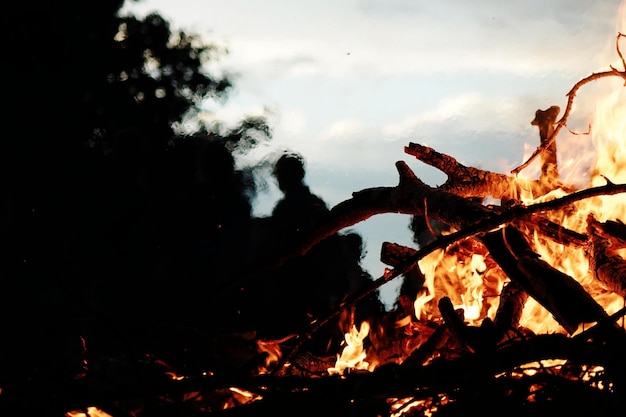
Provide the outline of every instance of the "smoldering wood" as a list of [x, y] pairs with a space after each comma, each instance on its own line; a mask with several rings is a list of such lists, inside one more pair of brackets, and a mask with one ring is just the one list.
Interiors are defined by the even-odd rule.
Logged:
[[[223, 375], [217, 376], [197, 374], [178, 380], [156, 376], [148, 369], [135, 369], [138, 378], [144, 382], [141, 391], [124, 390], [112, 381], [100, 380], [92, 375], [76, 381], [67, 395], [59, 396], [48, 388], [32, 386], [33, 394], [42, 404], [41, 411], [81, 409], [85, 401], [84, 393], [89, 392], [92, 387], [107, 384], [108, 390], [101, 389], [96, 397], [90, 396], [86, 401], [97, 401], [103, 409], [111, 411], [119, 410], [124, 416], [122, 404], [129, 403], [141, 398], [145, 401], [165, 396], [172, 399], [171, 412], [175, 414], [202, 415], [195, 410], [195, 401], [200, 402], [211, 415], [228, 417], [237, 416], [245, 417], [268, 413], [279, 416], [295, 415], [314, 416], [332, 411], [344, 416], [374, 416], [387, 412], [385, 399], [411, 397], [424, 400], [444, 394], [455, 400], [461, 394], [472, 395], [494, 384], [501, 384], [503, 388], [513, 389], [520, 378], [514, 375], [522, 365], [549, 359], [562, 359], [574, 364], [584, 364], [589, 367], [600, 366], [613, 370], [609, 383], [622, 386], [626, 372], [626, 360], [612, 350], [614, 345], [596, 343], [585, 337], [570, 338], [559, 334], [535, 336], [504, 345], [492, 351], [463, 355], [455, 359], [436, 360], [426, 365], [406, 363], [385, 365], [370, 372], [354, 372], [342, 377], [311, 378], [307, 377], [260, 375], [255, 376]], [[227, 410], [222, 407], [222, 401], [232, 396], [231, 386], [263, 397], [257, 401], [230, 405]], [[566, 382], [587, 385], [582, 379], [573, 379], [564, 372], [554, 374], [556, 384]], [[196, 392], [195, 400], [193, 396], [177, 404], [173, 399]], [[493, 391], [491, 400], [498, 404], [502, 399]], [[619, 410], [619, 402], [610, 404], [612, 410]], [[614, 397], [605, 394], [604, 401], [614, 401]], [[600, 404], [592, 404], [595, 409], [602, 409]], [[377, 398], [379, 408], [372, 409]], [[581, 407], [580, 402], [575, 402], [575, 407]]]
[[[296, 256], [328, 235], [375, 215], [388, 212], [430, 216], [458, 228], [456, 232], [441, 237], [430, 244], [412, 253], [389, 273], [377, 280], [372, 287], [381, 286], [397, 273], [401, 272], [435, 249], [444, 249], [462, 239], [472, 236], [478, 237], [489, 250], [490, 256], [501, 256], [497, 261], [510, 279], [530, 294], [533, 290], [532, 278], [516, 265], [516, 256], [534, 256], [531, 247], [512, 245], [517, 248], [514, 256], [509, 251], [498, 228], [517, 219], [521, 219], [550, 210], [556, 210], [575, 201], [597, 195], [614, 194], [626, 191], [626, 186], [612, 184], [578, 192], [558, 199], [530, 206], [515, 206], [502, 210], [494, 211], [474, 201], [434, 188], [429, 187], [412, 177], [412, 173], [406, 164], [397, 163], [401, 178], [398, 187], [380, 187], [355, 193], [352, 198], [332, 209], [330, 221], [318, 232], [306, 240], [290, 256]], [[242, 375], [235, 375], [230, 379], [221, 377], [204, 379], [200, 378], [179, 385], [172, 381], [166, 383], [166, 390], [170, 392], [187, 392], [191, 388], [201, 390], [206, 388], [215, 392], [230, 386], [237, 386], [254, 392], [267, 393], [264, 387], [267, 379], [251, 379]], [[263, 400], [251, 406], [236, 406], [231, 415], [251, 415], [259, 407], [284, 404], [293, 404], [291, 390], [299, 390], [288, 380], [278, 379], [274, 382], [283, 389], [278, 396], [271, 396], [272, 400]], [[451, 336], [450, 330], [447, 324], [440, 326], [426, 343], [416, 350], [407, 364], [417, 363], [422, 364], [427, 353], [431, 353]], [[453, 390], [458, 388], [454, 379], [455, 371], [458, 379], [469, 370], [460, 362], [450, 364], [437, 362], [437, 372], [451, 372], [451, 375], [439, 374], [436, 381], [444, 392], [448, 383]], [[429, 378], [401, 380], [402, 393], [432, 382]], [[546, 358], [561, 357], [549, 349], [534, 345], [539, 351], [532, 358]], [[501, 364], [499, 369], [510, 370], [514, 364], [529, 358], [520, 352], [520, 357], [508, 360], [505, 364]], [[572, 353], [576, 360], [587, 361], [585, 346], [575, 345], [583, 351]], [[571, 323], [570, 329], [576, 324], [580, 314], [570, 319], [569, 310], [565, 309], [566, 324]], [[283, 256], [272, 260], [268, 265], [277, 265], [289, 257]], [[333, 383], [323, 378], [319, 386], [326, 386], [332, 391]], [[377, 383], [386, 383], [385, 378], [374, 375]], [[483, 376], [492, 367], [478, 370]], [[314, 337], [314, 333], [308, 330], [302, 334]], [[394, 390], [382, 389], [390, 395], [394, 395]], [[574, 302], [578, 301], [576, 292], [572, 290]], [[525, 343], [526, 339], [522, 338], [513, 344]], [[507, 250], [504, 255], [498, 252], [497, 248]], [[595, 315], [595, 306], [588, 309]], [[177, 384], [175, 389], [170, 389], [170, 384]], [[325, 388], [316, 388], [325, 394]], [[462, 370], [455, 370], [455, 366], [461, 366]], [[584, 300], [581, 308], [586, 309]], [[557, 301], [557, 311], [561, 304]], [[111, 394], [119, 399], [119, 394]], [[165, 392], [158, 388], [157, 393]], [[596, 363], [590, 359], [589, 364]], [[490, 356], [490, 360], [497, 360]]]

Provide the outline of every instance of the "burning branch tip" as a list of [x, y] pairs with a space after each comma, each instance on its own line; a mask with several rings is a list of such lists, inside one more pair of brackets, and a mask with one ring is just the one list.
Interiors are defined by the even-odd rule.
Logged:
[[605, 180], [607, 182], [606, 186], [615, 186], [616, 184], [612, 182], [609, 178], [604, 175], [601, 175]]
[[[610, 68], [612, 72], [613, 73], [618, 76], [626, 80], [626, 70], [624, 71], [619, 71], [618, 69], [611, 65]], [[625, 66], [626, 68], [626, 64], [624, 64]], [[625, 84], [626, 86], [626, 83]]]

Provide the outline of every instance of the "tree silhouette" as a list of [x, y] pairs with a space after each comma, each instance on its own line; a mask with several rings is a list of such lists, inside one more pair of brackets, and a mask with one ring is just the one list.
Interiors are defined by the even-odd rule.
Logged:
[[[123, 1], [103, 1], [96, 5], [70, 0], [54, 3], [39, 1], [17, 5], [3, 20], [7, 49], [3, 66], [4, 82], [13, 86], [5, 97], [4, 148], [1, 161], [4, 186], [3, 210], [6, 214], [4, 226], [15, 233], [5, 247], [13, 252], [12, 267], [23, 264], [26, 252], [32, 258], [34, 249], [41, 255], [60, 245], [67, 223], [73, 220], [82, 195], [101, 180], [102, 166], [117, 164], [138, 177], [143, 169], [143, 181], [153, 188], [158, 184], [157, 169], [164, 151], [173, 138], [172, 124], [206, 97], [224, 98], [231, 84], [229, 78], [213, 78], [202, 70], [202, 65], [218, 48], [183, 32], [172, 34], [168, 23], [157, 14], [141, 19], [116, 16]], [[34, 212], [39, 218], [38, 231], [44, 225], [56, 225], [54, 229], [34, 239], [23, 231], [34, 227]], [[35, 240], [46, 246], [46, 251], [32, 247]]]
[[[196, 115], [203, 100], [226, 100], [232, 84], [230, 76], [215, 77], [205, 71], [203, 65], [226, 51], [191, 34], [171, 31], [169, 23], [156, 13], [141, 19], [117, 14], [124, 1], [88, 3], [69, 0], [54, 4], [38, 0], [27, 4], [20, 3], [2, 20], [6, 43], [2, 68], [3, 80], [14, 88], [7, 89], [1, 158], [2, 174], [1, 258], [5, 327], [17, 342], [6, 346], [1, 365], [6, 374], [28, 378], [38, 365], [46, 369], [54, 357], [75, 349], [80, 338], [89, 339], [92, 348], [132, 350], [167, 349], [162, 340], [165, 327], [187, 322], [190, 326], [249, 330], [251, 323], [237, 324], [242, 318], [237, 309], [250, 298], [226, 299], [208, 306], [205, 295], [231, 277], [233, 268], [252, 258], [248, 248], [251, 238], [251, 200], [255, 193], [253, 172], [236, 168], [234, 150], [243, 154], [271, 136], [271, 129], [263, 117], [244, 117], [236, 127], [199, 125], [196, 132], [175, 130]], [[308, 274], [309, 285], [321, 294], [337, 285], [331, 273]], [[287, 288], [270, 291], [268, 301], [280, 306], [288, 297], [296, 303], [300, 292], [290, 284]], [[342, 255], [335, 253], [320, 257], [321, 271], [332, 271]], [[359, 257], [350, 249], [350, 260], [343, 268], [358, 269]], [[35, 366], [29, 365], [26, 357], [37, 358]], [[46, 339], [45, 349], [38, 339]]]
[[[143, 18], [117, 16], [123, 1], [86, 2], [70, 0], [54, 3], [39, 1], [18, 4], [1, 18], [5, 43], [2, 77], [5, 85], [0, 177], [0, 322], [6, 342], [0, 345], [0, 385], [12, 400], [43, 389], [64, 404], [72, 384], [92, 372], [134, 382], [146, 360], [153, 357], [180, 366], [205, 370], [204, 361], [220, 359], [210, 367], [230, 371], [239, 366], [229, 344], [223, 355], [216, 355], [215, 334], [264, 331], [273, 312], [294, 319], [294, 327], [277, 328], [276, 322], [267, 334], [283, 336], [310, 322], [312, 314], [321, 315], [372, 279], [360, 266], [362, 241], [356, 233], [333, 237], [316, 252], [314, 262], [297, 260], [287, 269], [264, 276], [234, 295], [208, 300], [233, 279], [233, 271], [260, 255], [258, 242], [271, 243], [276, 235], [255, 235], [264, 219], [252, 219], [251, 203], [256, 191], [254, 168], [238, 169], [235, 157], [270, 139], [273, 132], [263, 117], [248, 116], [231, 128], [218, 123], [185, 130], [179, 128], [196, 117], [203, 100], [226, 100], [232, 84], [230, 76], [214, 77], [203, 70], [205, 64], [225, 51], [185, 32], [172, 32], [168, 22], [156, 13]], [[68, 409], [34, 401], [27, 404], [31, 411], [66, 413]], [[289, 274], [302, 275], [309, 291], [302, 293], [301, 283], [289, 279]], [[370, 311], [383, 308], [378, 299], [366, 300]], [[337, 345], [343, 337], [337, 326], [331, 331]], [[110, 369], [111, 364], [129, 365], [131, 369]], [[319, 350], [331, 354], [326, 343]], [[257, 307], [271, 308], [268, 315]], [[259, 294], [268, 296], [259, 303]]]
[[[187, 271], [180, 269], [184, 259], [173, 250], [172, 233], [182, 218], [189, 222], [198, 206], [175, 206], [179, 201], [189, 202], [197, 187], [212, 188], [203, 199], [218, 196], [224, 208], [194, 218], [231, 225], [231, 218], [250, 219], [249, 200], [255, 191], [249, 173], [235, 171], [230, 152], [237, 147], [247, 149], [272, 136], [265, 119], [251, 116], [232, 129], [203, 127], [192, 138], [174, 130], [174, 124], [194, 115], [203, 99], [225, 100], [232, 84], [230, 77], [212, 77], [202, 65], [224, 52], [218, 47], [185, 32], [172, 33], [168, 22], [155, 13], [143, 19], [117, 16], [124, 1], [85, 2], [73, 0], [51, 3], [37, 0], [29, 3], [15, 3], [11, 13], [3, 14], [2, 23], [5, 44], [1, 75], [6, 87], [2, 133], [0, 205], [0, 240], [3, 326], [13, 343], [2, 346], [1, 378], [30, 378], [37, 368], [48, 369], [85, 335], [93, 341], [115, 340], [114, 344], [128, 343], [129, 328], [149, 329], [174, 310], [162, 301], [166, 296], [176, 301], [174, 281]], [[221, 228], [219, 239], [232, 242], [242, 231]], [[188, 249], [198, 242], [184, 232], [179, 247]], [[194, 272], [200, 273], [203, 263], [199, 261]], [[222, 265], [233, 256], [221, 257]], [[212, 255], [206, 250], [198, 259]], [[209, 167], [200, 160], [215, 162]]]

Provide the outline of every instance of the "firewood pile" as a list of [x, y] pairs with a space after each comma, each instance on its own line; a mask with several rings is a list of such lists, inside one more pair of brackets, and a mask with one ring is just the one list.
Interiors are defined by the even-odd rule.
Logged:
[[[423, 183], [405, 162], [397, 162], [398, 186], [371, 188], [355, 192], [351, 198], [333, 207], [328, 221], [292, 251], [238, 273], [233, 288], [254, 276], [255, 270], [277, 268], [292, 258], [301, 256], [332, 234], [380, 213], [397, 213], [421, 219], [427, 230], [433, 221], [446, 226], [445, 232], [430, 230], [433, 239], [418, 248], [408, 248], [388, 241], [381, 249], [381, 261], [390, 267], [364, 291], [349, 296], [334, 310], [313, 320], [308, 328], [279, 340], [259, 340], [254, 333], [222, 335], [203, 340], [207, 355], [215, 359], [192, 369], [181, 369], [152, 356], [139, 357], [141, 381], [127, 381], [124, 377], [129, 358], [108, 358], [120, 366], [113, 383], [98, 386], [86, 376], [77, 380], [81, 401], [47, 397], [68, 415], [158, 416], [163, 415], [191, 416], [210, 415], [239, 416], [267, 415], [334, 416], [481, 416], [622, 415], [626, 406], [626, 336], [624, 325], [626, 286], [626, 225], [623, 217], [606, 217], [607, 205], [626, 207], [626, 184], [616, 182], [602, 171], [593, 174], [605, 182], [580, 188], [561, 180], [557, 158], [558, 134], [566, 125], [577, 91], [587, 83], [609, 77], [626, 78], [626, 71], [611, 67], [609, 71], [593, 74], [574, 85], [562, 114], [559, 105], [537, 111], [532, 123], [539, 131], [539, 146], [526, 162], [508, 175], [465, 166], [452, 157], [417, 143], [408, 143], [404, 152], [448, 175], [446, 182], [436, 188]], [[343, 351], [332, 357], [318, 357], [306, 351], [305, 344], [333, 319], [345, 316], [359, 301], [393, 279], [414, 276], [421, 285], [416, 300], [407, 300], [406, 309], [352, 325]], [[470, 285], [459, 283], [461, 268], [478, 278], [478, 312], [470, 319], [463, 293]], [[539, 163], [539, 178], [527, 179], [519, 174], [533, 162]], [[553, 327], [541, 328], [545, 321], [554, 321]]]

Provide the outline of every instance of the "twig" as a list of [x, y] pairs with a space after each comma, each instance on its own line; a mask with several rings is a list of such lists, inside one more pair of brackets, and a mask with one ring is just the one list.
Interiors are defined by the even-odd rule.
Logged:
[[625, 71], [626, 71], [626, 62], [621, 51], [619, 47], [619, 41], [621, 37], [625, 37], [626, 39], [626, 35], [625, 35], [620, 32], [618, 32], [618, 34], [616, 37], [616, 49], [619, 57], [621, 61]]
[[562, 128], [566, 125], [568, 118], [573, 106], [573, 102], [577, 92], [582, 86], [598, 79], [614, 76], [618, 76], [626, 79], [626, 71], [621, 72], [611, 67], [611, 71], [606, 71], [597, 73], [593, 73], [589, 76], [577, 82], [567, 94], [568, 100], [563, 116], [556, 122], [556, 126], [552, 134], [545, 143], [542, 143], [525, 162], [511, 171], [512, 174], [516, 175], [524, 169], [539, 155], [546, 150], [549, 146], [553, 144]]
[[621, 37], [626, 37], [623, 33], [618, 33], [616, 40], [616, 49], [622, 63], [624, 70], [620, 71], [612, 66], [610, 66], [611, 71], [607, 71], [598, 73], [593, 73], [589, 76], [577, 82], [573, 87], [566, 95], [568, 99], [567, 105], [563, 115], [560, 120], [556, 122], [555, 130], [547, 141], [538, 146], [531, 156], [526, 161], [516, 168], [511, 171], [512, 174], [516, 175], [529, 165], [536, 157], [547, 149], [556, 139], [562, 127], [566, 125], [567, 119], [572, 109], [574, 99], [578, 90], [584, 85], [595, 80], [611, 76], [618, 76], [626, 80], [626, 62], [621, 52], [619, 45], [619, 41]]

